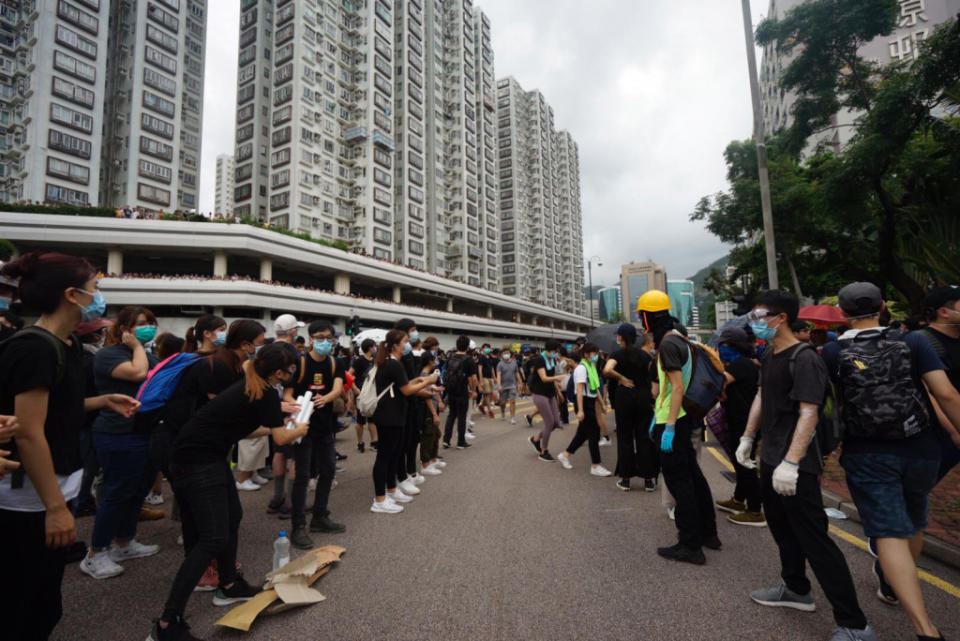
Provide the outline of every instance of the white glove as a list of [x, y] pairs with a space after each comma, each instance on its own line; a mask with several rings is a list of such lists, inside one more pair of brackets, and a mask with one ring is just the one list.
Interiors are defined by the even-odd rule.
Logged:
[[779, 494], [783, 496], [793, 496], [796, 494], [799, 471], [799, 466], [784, 459], [775, 469], [772, 476], [772, 485], [774, 490]]
[[757, 465], [755, 459], [750, 458], [754, 441], [754, 437], [748, 436], [742, 436], [740, 439], [739, 444], [735, 452], [735, 457], [738, 463], [742, 466], [749, 469], [756, 469]]

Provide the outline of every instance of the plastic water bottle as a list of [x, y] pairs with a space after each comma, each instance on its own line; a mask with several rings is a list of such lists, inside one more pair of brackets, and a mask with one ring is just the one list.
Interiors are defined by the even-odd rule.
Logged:
[[276, 570], [290, 562], [290, 543], [285, 530], [281, 530], [277, 539], [274, 541], [273, 570]]

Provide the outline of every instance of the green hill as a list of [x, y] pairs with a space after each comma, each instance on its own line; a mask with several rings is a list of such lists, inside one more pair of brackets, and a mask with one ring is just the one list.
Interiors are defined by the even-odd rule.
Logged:
[[705, 281], [712, 269], [725, 270], [729, 262], [729, 255], [725, 255], [699, 271], [688, 279], [694, 282], [695, 288], [695, 301], [700, 313], [700, 322], [702, 327], [714, 327], [716, 318], [715, 303], [715, 295], [711, 292], [706, 291], [703, 287]]

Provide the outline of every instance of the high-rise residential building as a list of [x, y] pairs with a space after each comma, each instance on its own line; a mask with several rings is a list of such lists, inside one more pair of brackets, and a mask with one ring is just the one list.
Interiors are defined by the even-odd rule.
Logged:
[[650, 261], [644, 262], [632, 262], [621, 266], [621, 289], [624, 318], [630, 320], [635, 319], [637, 301], [640, 296], [647, 291], [653, 289], [667, 292], [667, 276], [665, 267]]
[[692, 280], [668, 280], [666, 291], [671, 301], [673, 309], [672, 314], [684, 325], [688, 327], [694, 327], [694, 313], [696, 309], [695, 298], [695, 286]]
[[[882, 64], [909, 61], [919, 55], [918, 44], [931, 35], [934, 27], [956, 17], [960, 12], [960, 0], [898, 0], [897, 26], [891, 34], [878, 37], [860, 47], [858, 54], [865, 59]], [[760, 75], [761, 96], [765, 133], [769, 135], [792, 124], [793, 120], [792, 109], [798, 97], [796, 93], [781, 86], [780, 79], [795, 55], [782, 55], [777, 50], [777, 42], [772, 42], [764, 47]], [[807, 143], [811, 148], [823, 144], [838, 152], [850, 140], [855, 131], [853, 124], [858, 114], [842, 109], [831, 118], [831, 126], [813, 135]], [[809, 0], [771, 0], [767, 14], [767, 18], [783, 18], [787, 12]]]
[[99, 176], [104, 118], [105, 80], [108, 70], [108, 19], [110, 8], [107, 0], [73, 0], [69, 1], [5, 0], [0, 4], [0, 171], [0, 200], [8, 202], [23, 200], [84, 205], [98, 205]]
[[[599, 302], [598, 318], [603, 321], [608, 322], [618, 317], [622, 313], [621, 292], [620, 285], [602, 288], [597, 294], [597, 298]], [[628, 318], [628, 316], [624, 316], [621, 318]]]
[[234, 179], [235, 169], [235, 165], [233, 156], [228, 154], [219, 154], [216, 159], [215, 213], [220, 214], [234, 214], [234, 191], [235, 183]]
[[103, 158], [100, 170], [100, 203], [129, 204], [155, 210], [194, 209], [198, 206], [198, 187], [200, 170], [206, 30], [206, 0], [159, 0], [135, 3], [128, 0], [110, 0], [110, 64], [107, 71]]
[[562, 129], [554, 137], [554, 157], [556, 196], [556, 210], [558, 217], [557, 235], [559, 242], [559, 260], [557, 264], [558, 306], [583, 314], [583, 297], [579, 295], [583, 280], [583, 251], [582, 220], [578, 146], [568, 131]]

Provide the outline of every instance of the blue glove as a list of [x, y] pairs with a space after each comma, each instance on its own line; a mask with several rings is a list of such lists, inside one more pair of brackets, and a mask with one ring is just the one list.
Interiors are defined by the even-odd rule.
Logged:
[[675, 426], [672, 424], [667, 424], [662, 435], [660, 447], [663, 452], [670, 453], [673, 451], [673, 443]]
[[651, 420], [648, 430], [648, 436], [652, 439], [653, 434], [655, 426], [656, 426], [656, 416], [654, 416]]

